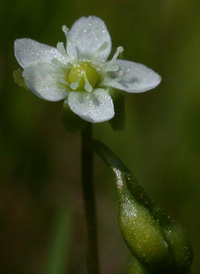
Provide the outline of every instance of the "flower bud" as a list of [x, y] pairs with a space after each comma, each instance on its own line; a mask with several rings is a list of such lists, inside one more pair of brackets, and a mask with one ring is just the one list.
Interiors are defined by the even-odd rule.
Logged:
[[126, 175], [124, 175], [122, 171], [116, 170], [117, 182], [117, 187], [119, 198], [119, 227], [122, 235], [127, 245], [134, 255], [145, 265], [154, 270], [159, 270], [166, 266], [170, 264], [170, 254], [167, 241], [159, 222], [155, 219], [147, 208], [136, 200], [134, 196], [128, 188]]
[[[134, 255], [147, 270], [162, 274], [185, 274], [189, 272], [192, 261], [192, 248], [186, 233], [179, 224], [170, 218], [147, 194], [139, 183], [119, 159], [104, 145], [99, 142], [94, 141], [93, 147], [96, 152], [112, 170], [116, 178], [116, 183], [119, 200], [119, 226], [122, 236], [128, 247]], [[137, 273], [145, 273], [144, 271]]]
[[190, 267], [192, 263], [193, 256], [191, 244], [189, 240], [186, 232], [178, 223], [174, 221], [169, 219], [169, 220], [168, 224], [162, 226], [164, 232], [168, 243], [170, 252], [172, 257], [172, 261], [170, 266], [166, 273], [188, 273], [190, 269]]
[[144, 267], [134, 256], [132, 256], [131, 261], [130, 263], [127, 271], [126, 274], [153, 274], [153, 272], [151, 272]]

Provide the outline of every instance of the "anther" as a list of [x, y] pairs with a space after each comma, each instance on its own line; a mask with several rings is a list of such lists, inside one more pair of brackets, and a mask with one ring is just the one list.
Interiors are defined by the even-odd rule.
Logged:
[[67, 35], [69, 31], [69, 30], [66, 25], [63, 25], [62, 27], [62, 31], [65, 33], [66, 37]]
[[111, 58], [111, 62], [117, 61], [116, 60], [118, 57], [120, 53], [124, 51], [124, 48], [122, 47], [118, 47], [112, 59]]

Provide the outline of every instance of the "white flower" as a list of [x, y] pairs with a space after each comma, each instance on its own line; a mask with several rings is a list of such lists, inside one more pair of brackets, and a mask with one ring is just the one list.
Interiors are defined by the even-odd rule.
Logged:
[[112, 99], [107, 90], [111, 88], [117, 89], [128, 92], [143, 92], [154, 88], [160, 83], [161, 79], [159, 75], [144, 65], [128, 61], [117, 59], [119, 54], [124, 48], [118, 47], [116, 52], [111, 60], [107, 60], [111, 50], [111, 39], [107, 29], [103, 21], [95, 16], [91, 16], [87, 18], [83, 17], [76, 21], [69, 31], [65, 25], [62, 27], [67, 39], [66, 50], [63, 43], [59, 42], [56, 48], [48, 46], [27, 38], [15, 40], [15, 55], [18, 62], [24, 70], [22, 74], [26, 84], [30, 90], [43, 99], [51, 101], [67, 100], [70, 109], [84, 120], [94, 123], [110, 120], [114, 115], [114, 108]]

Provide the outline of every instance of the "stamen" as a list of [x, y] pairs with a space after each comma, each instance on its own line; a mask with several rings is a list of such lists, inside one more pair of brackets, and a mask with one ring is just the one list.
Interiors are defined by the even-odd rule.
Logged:
[[66, 25], [63, 25], [62, 27], [62, 31], [65, 33], [66, 37], [67, 35], [69, 31], [69, 30]]
[[108, 48], [109, 44], [108, 42], [103, 42], [101, 46], [98, 48], [94, 54], [92, 59], [93, 63], [97, 65], [99, 63], [98, 58], [98, 57], [100, 54], [100, 53], [104, 51]]
[[72, 65], [68, 63], [70, 62], [66, 62], [66, 64], [64, 64], [57, 59], [55, 58], [54, 58], [51, 60], [52, 64], [58, 65], [57, 66], [64, 69], [72, 67], [70, 66]]
[[115, 78], [111, 79], [109, 78], [105, 79], [103, 83], [101, 84], [106, 85], [113, 83], [117, 83], [118, 82], [125, 76], [126, 72], [127, 71], [120, 70], [118, 76]]
[[90, 92], [94, 89], [93, 88], [90, 84], [85, 73], [83, 75], [85, 82], [85, 86], [84, 84], [85, 91], [86, 89], [89, 93]]
[[120, 72], [119, 70], [119, 75], [116, 79], [120, 78], [121, 79], [126, 73], [126, 71], [122, 70]]
[[70, 84], [70, 88], [74, 90], [76, 90], [78, 86], [81, 79], [82, 79], [82, 75], [80, 75], [80, 77], [74, 82]]
[[110, 63], [105, 63], [105, 66], [103, 66], [103, 69], [105, 72], [118, 71], [119, 67], [118, 65], [108, 64]]
[[120, 53], [124, 51], [124, 48], [122, 47], [118, 47], [113, 57], [110, 61], [111, 62], [117, 61], [116, 60], [118, 57]]
[[68, 56], [64, 47], [64, 44], [62, 42], [58, 42], [57, 44], [57, 48], [60, 53], [64, 56], [67, 61], [68, 62], [73, 65], [75, 65], [75, 62], [70, 58]]
[[103, 42], [103, 44], [98, 48], [96, 52], [99, 51], [97, 52], [102, 51], [103, 51], [107, 49], [109, 45], [109, 43], [107, 42]]
[[126, 73], [126, 72], [122, 70], [120, 71], [119, 72], [118, 77], [114, 78], [113, 80], [114, 82], [118, 82], [123, 78]]
[[65, 80], [62, 78], [61, 77], [58, 81], [59, 83], [69, 86], [69, 83]]
[[64, 47], [64, 44], [62, 42], [58, 42], [57, 44], [57, 48], [58, 50], [63, 56], [68, 58], [66, 51]]
[[109, 44], [108, 42], [103, 42], [101, 46], [98, 48], [94, 54], [93, 60], [94, 59], [95, 59], [96, 56], [100, 54], [100, 53], [104, 51], [108, 48]]
[[67, 41], [67, 45], [70, 46], [70, 51], [72, 54], [71, 58], [77, 62], [78, 62], [78, 57], [77, 50], [75, 44], [72, 39], [68, 28], [67, 28], [65, 24], [64, 26], [63, 24], [62, 29], [65, 34]]
[[118, 71], [119, 67], [115, 62], [117, 59], [120, 53], [124, 51], [123, 47], [118, 47], [114, 55], [111, 60], [106, 62], [101, 65], [103, 66], [101, 66], [104, 72]]

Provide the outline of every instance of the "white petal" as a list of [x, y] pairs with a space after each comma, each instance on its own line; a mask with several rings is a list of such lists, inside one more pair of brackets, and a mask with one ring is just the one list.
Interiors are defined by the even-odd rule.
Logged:
[[37, 64], [31, 65], [24, 70], [23, 73], [24, 78], [27, 85], [36, 95], [43, 99], [50, 101], [58, 101], [63, 99], [67, 97], [68, 93], [68, 88], [59, 82], [59, 80], [62, 76], [62, 73], [55, 65], [43, 63], [41, 63]]
[[116, 64], [120, 67], [118, 72], [114, 72], [110, 73], [111, 80], [112, 79], [118, 76], [119, 76], [119, 71], [124, 71], [126, 73], [125, 74], [119, 82], [111, 81], [108, 80], [108, 84], [105, 85], [112, 87], [132, 93], [133, 92], [137, 93], [142, 92], [155, 88], [161, 81], [161, 77], [155, 72], [149, 68], [144, 65], [137, 63], [128, 61], [120, 60], [116, 60]]
[[[83, 58], [82, 59], [86, 58], [87, 60], [91, 60], [94, 56], [95, 53], [100, 46], [104, 43], [108, 43], [108, 47], [103, 51], [101, 51], [98, 55], [98, 60], [102, 61], [106, 60], [111, 50], [111, 39], [108, 31], [105, 24], [104, 23], [100, 18], [93, 16], [89, 16], [88, 18], [84, 17], [82, 17], [74, 23], [69, 33], [71, 38], [75, 45], [78, 52], [78, 55]], [[72, 50], [71, 43], [67, 43], [67, 50], [68, 54], [72, 57], [73, 55]]]
[[68, 99], [68, 103], [71, 110], [83, 119], [89, 122], [96, 123], [103, 122], [111, 119], [114, 115], [114, 108], [112, 100], [110, 96], [107, 92], [102, 89], [97, 89], [92, 92], [85, 92], [87, 91], [79, 92], [70, 92]]
[[22, 68], [25, 68], [32, 64], [39, 62], [50, 63], [53, 58], [57, 58], [58, 60], [62, 61], [64, 57], [60, 54], [56, 48], [43, 44], [39, 43], [36, 41], [26, 38], [22, 38], [24, 39], [19, 39], [15, 40], [14, 49], [15, 52], [15, 56], [18, 62]]

